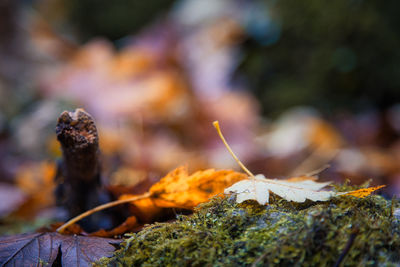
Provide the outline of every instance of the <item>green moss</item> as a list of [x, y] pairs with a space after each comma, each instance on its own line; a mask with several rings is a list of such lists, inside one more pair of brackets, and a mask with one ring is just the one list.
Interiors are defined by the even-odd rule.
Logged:
[[391, 266], [400, 264], [400, 219], [393, 215], [393, 210], [399, 207], [398, 201], [389, 201], [380, 196], [375, 195], [362, 199], [351, 197], [340, 197], [327, 202], [308, 202], [299, 204], [275, 198], [270, 205], [261, 206], [251, 201], [236, 205], [234, 196], [224, 199], [216, 198], [200, 206], [192, 216], [179, 216], [175, 222], [154, 224], [125, 240], [121, 249], [111, 258], [101, 260], [97, 265], [126, 266], [261, 266], [267, 265], [298, 266], [322, 265], [332, 266], [343, 256], [342, 266]]

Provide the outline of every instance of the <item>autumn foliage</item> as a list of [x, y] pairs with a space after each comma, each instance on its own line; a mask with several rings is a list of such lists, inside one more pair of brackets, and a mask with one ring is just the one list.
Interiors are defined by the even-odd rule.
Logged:
[[[151, 187], [149, 191], [150, 193], [149, 202], [136, 201], [132, 204], [141, 208], [147, 208], [149, 203], [154, 206], [168, 208], [181, 208], [192, 209], [199, 204], [207, 201], [212, 197], [216, 195], [221, 195], [226, 187], [228, 187], [234, 183], [246, 178], [245, 174], [236, 172], [229, 170], [218, 170], [210, 169], [202, 171], [198, 171], [190, 175], [186, 167], [180, 167], [168, 173], [168, 174], [158, 182]], [[124, 199], [132, 197], [131, 195], [124, 195], [119, 198]]]

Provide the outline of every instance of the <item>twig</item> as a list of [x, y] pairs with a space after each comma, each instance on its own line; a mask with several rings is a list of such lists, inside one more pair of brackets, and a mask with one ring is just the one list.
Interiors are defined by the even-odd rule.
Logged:
[[101, 205], [87, 211], [71, 219], [57, 229], [56, 231], [60, 233], [64, 233], [62, 232], [71, 225], [79, 221], [84, 218], [89, 216], [92, 214], [102, 210], [116, 206], [122, 204], [146, 198], [151, 196], [151, 192], [147, 192], [147, 193], [137, 196], [121, 200], [118, 200]]

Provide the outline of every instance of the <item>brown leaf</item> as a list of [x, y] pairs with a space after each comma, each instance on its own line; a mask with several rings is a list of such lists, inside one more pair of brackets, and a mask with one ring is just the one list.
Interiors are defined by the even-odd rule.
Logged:
[[[97, 237], [108, 238], [116, 238], [124, 234], [124, 233], [131, 232], [136, 229], [140, 227], [135, 216], [130, 216], [121, 224], [110, 230], [101, 229], [94, 232], [89, 233], [85, 232], [83, 228], [78, 224], [74, 223], [65, 228], [62, 233], [65, 235], [77, 235]], [[50, 227], [44, 227], [37, 230], [37, 232], [54, 232], [60, 227], [65, 224], [61, 222], [57, 222], [50, 225]]]
[[90, 233], [90, 236], [103, 237], [116, 237], [133, 230], [134, 228], [139, 226], [137, 220], [135, 216], [130, 216], [120, 225], [110, 230], [106, 230], [102, 229], [92, 233]]
[[91, 263], [103, 257], [111, 256], [115, 248], [112, 244], [118, 244], [120, 240], [93, 237], [89, 237], [74, 235], [63, 235], [56, 233], [35, 233], [31, 234], [23, 234], [0, 238], [0, 266], [51, 266], [58, 257], [61, 259], [61, 266], [91, 266]]
[[[63, 231], [64, 236], [65, 235], [84, 235], [86, 236], [87, 234], [82, 227], [78, 224], [73, 224], [69, 226]], [[55, 232], [58, 228], [64, 224], [63, 222], [54, 222], [56, 223], [52, 223], [49, 227], [45, 227], [47, 226], [38, 229], [37, 232]]]

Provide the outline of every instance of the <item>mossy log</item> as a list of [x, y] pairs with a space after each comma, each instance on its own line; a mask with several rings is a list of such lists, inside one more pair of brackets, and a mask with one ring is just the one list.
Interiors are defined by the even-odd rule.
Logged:
[[112, 258], [102, 259], [97, 266], [400, 266], [400, 218], [397, 214], [399, 204], [397, 200], [387, 200], [380, 196], [375, 195], [360, 199], [350, 196], [337, 198], [326, 202], [308, 202], [299, 204], [275, 198], [270, 205], [262, 206], [250, 201], [237, 205], [233, 196], [224, 199], [216, 198], [202, 205], [191, 216], [178, 216], [175, 222], [153, 224], [126, 239], [121, 248]]

